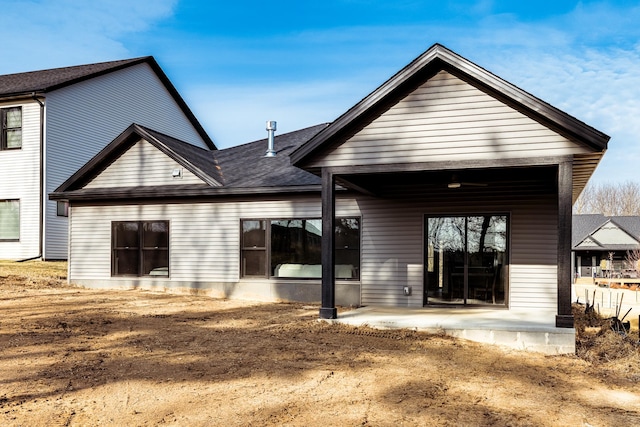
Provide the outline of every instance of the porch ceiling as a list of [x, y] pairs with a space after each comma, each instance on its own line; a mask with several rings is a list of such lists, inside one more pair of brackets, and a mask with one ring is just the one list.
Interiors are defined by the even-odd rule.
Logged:
[[573, 180], [572, 203], [576, 203], [575, 202], [583, 190], [598, 165], [604, 154], [605, 151], [588, 154], [574, 155], [573, 162]]
[[[551, 166], [499, 168], [436, 171], [423, 171], [380, 173], [348, 174], [338, 176], [338, 183], [347, 187], [379, 197], [392, 198], [401, 198], [426, 195], [437, 198], [441, 198], [464, 195], [468, 197], [478, 196], [484, 198], [493, 196], [497, 197], [508, 194], [536, 194], [556, 192], [556, 168]], [[454, 184], [452, 189], [448, 184]]]

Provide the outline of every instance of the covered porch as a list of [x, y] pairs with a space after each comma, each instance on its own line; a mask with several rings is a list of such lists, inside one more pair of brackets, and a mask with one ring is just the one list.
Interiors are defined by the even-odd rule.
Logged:
[[[573, 321], [571, 309], [571, 206], [583, 189], [605, 151], [609, 137], [439, 45], [435, 45], [291, 154], [292, 164], [322, 177], [322, 304], [319, 315], [323, 320], [437, 331], [480, 341], [555, 354], [575, 351]], [[348, 189], [353, 194], [362, 215], [361, 304], [368, 307], [339, 315], [335, 303], [335, 251], [336, 193]]]
[[442, 333], [449, 336], [518, 350], [538, 352], [551, 355], [575, 353], [575, 328], [557, 328], [553, 320], [555, 312], [543, 313], [532, 318], [531, 313], [521, 310], [468, 309], [454, 308], [412, 308], [390, 307], [362, 307], [350, 311], [340, 312], [335, 319], [325, 321], [339, 323], [360, 327], [365, 326], [377, 329], [405, 329], [431, 333]]

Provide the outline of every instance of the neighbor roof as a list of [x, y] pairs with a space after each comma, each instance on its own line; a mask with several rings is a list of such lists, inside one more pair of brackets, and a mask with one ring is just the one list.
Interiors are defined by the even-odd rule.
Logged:
[[207, 134], [178, 92], [152, 56], [90, 64], [43, 70], [4, 75], [0, 75], [0, 100], [8, 98], [15, 98], [29, 96], [42, 96], [49, 92], [93, 78], [120, 70], [125, 68], [144, 63], [150, 66], [187, 117], [209, 148], [216, 149], [215, 144]]
[[304, 165], [306, 160], [323, 149], [343, 142], [364, 127], [441, 70], [445, 70], [503, 101], [570, 139], [583, 143], [598, 151], [606, 149], [610, 137], [495, 75], [439, 44], [435, 44], [337, 119], [322, 132], [291, 154], [292, 163], [296, 165]]
[[[637, 240], [640, 240], [640, 216], [607, 216], [600, 214], [586, 214], [582, 215], [574, 215], [572, 219], [572, 246], [574, 250], [581, 250], [577, 246], [586, 239], [603, 227], [606, 223], [611, 222]], [[633, 245], [607, 245], [602, 248], [608, 250], [624, 250], [631, 249]]]
[[[118, 198], [195, 197], [218, 196], [222, 195], [320, 191], [321, 185], [320, 178], [310, 173], [291, 165], [288, 155], [291, 151], [307, 141], [328, 125], [323, 124], [276, 136], [274, 142], [274, 147], [277, 153], [276, 157], [265, 157], [268, 143], [265, 139], [226, 149], [212, 151], [200, 148], [136, 124], [132, 125], [59, 187], [49, 197], [54, 200], [89, 200]], [[203, 180], [207, 184], [175, 185], [166, 186], [89, 189], [82, 188], [90, 181], [140, 139], [144, 139]]]

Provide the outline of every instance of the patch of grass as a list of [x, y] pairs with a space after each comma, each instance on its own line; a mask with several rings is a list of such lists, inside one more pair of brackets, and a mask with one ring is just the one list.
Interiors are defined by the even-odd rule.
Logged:
[[0, 279], [6, 278], [13, 275], [17, 278], [22, 278], [29, 282], [35, 282], [66, 281], [67, 275], [67, 261], [35, 261], [20, 262], [0, 260]]

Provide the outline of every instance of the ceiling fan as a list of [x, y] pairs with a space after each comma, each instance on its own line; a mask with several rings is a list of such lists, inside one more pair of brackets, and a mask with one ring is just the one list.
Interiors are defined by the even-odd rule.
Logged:
[[460, 180], [458, 176], [454, 174], [451, 179], [448, 183], [447, 188], [451, 189], [455, 189], [463, 187], [485, 187], [489, 184], [484, 183], [472, 182], [464, 182]]

